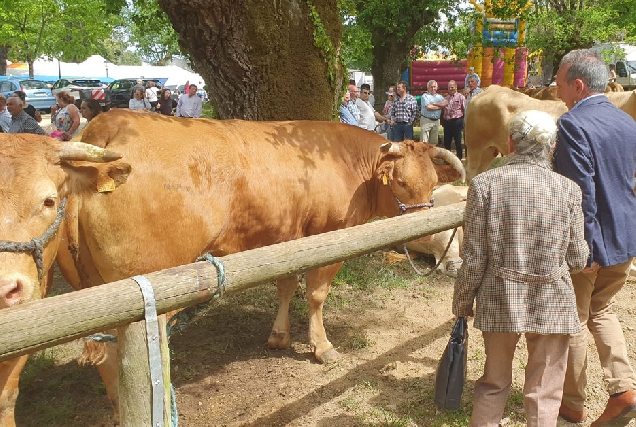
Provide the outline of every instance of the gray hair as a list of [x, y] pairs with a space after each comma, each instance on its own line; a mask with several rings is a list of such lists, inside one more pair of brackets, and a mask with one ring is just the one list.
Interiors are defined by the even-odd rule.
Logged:
[[598, 92], [603, 93], [606, 89], [609, 73], [605, 64], [596, 50], [590, 49], [582, 49], [578, 50], [574, 50], [566, 54], [562, 59], [560, 63], [560, 67], [570, 65], [565, 75], [565, 79], [568, 84], [572, 84], [575, 79], [580, 79], [584, 82], [591, 92]]
[[540, 162], [547, 162], [549, 154], [556, 140], [557, 128], [554, 118], [546, 112], [535, 110], [528, 110], [520, 113], [511, 118], [508, 124], [509, 134], [515, 150], [515, 155], [528, 157], [533, 160]]
[[427, 88], [430, 88], [433, 84], [437, 84], [437, 81], [435, 80], [429, 80], [427, 83]]

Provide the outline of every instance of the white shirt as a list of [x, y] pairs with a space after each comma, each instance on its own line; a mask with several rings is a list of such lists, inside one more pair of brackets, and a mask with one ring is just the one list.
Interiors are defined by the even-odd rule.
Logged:
[[5, 106], [5, 109], [1, 112], [0, 113], [0, 128], [1, 128], [3, 132], [8, 133], [10, 127], [12, 122], [12, 119], [10, 113], [9, 113], [7, 108]]
[[176, 116], [184, 117], [197, 118], [201, 116], [202, 110], [202, 102], [201, 98], [197, 95], [191, 96], [188, 94], [182, 94], [179, 98], [176, 109]]
[[147, 98], [149, 102], [156, 102], [158, 101], [157, 94], [157, 88], [155, 87], [149, 87], [151, 88], [147, 88], [145, 92], [146, 94], [146, 98]]
[[375, 111], [371, 105], [368, 101], [364, 101], [359, 97], [356, 101], [356, 105], [360, 111], [360, 115], [359, 126], [365, 129], [373, 131], [375, 130], [376, 123], [375, 118]]

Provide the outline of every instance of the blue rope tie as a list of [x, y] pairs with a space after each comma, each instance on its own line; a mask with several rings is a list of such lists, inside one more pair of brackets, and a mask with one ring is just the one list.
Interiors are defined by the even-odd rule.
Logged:
[[88, 335], [90, 336], [85, 337], [85, 340], [89, 340], [98, 342], [109, 343], [117, 343], [117, 337], [113, 335], [107, 334], [97, 333], [99, 334]]
[[[167, 321], [167, 335], [170, 336], [176, 332], [180, 332], [191, 323], [204, 315], [212, 308], [212, 303], [208, 302], [203, 303], [188, 307], [180, 311]], [[217, 278], [218, 282], [217, 289], [214, 295], [215, 299], [223, 296], [225, 289], [226, 280], [224, 268], [222, 262], [208, 253], [196, 259], [197, 262], [201, 261], [205, 261], [215, 266], [217, 273]]]

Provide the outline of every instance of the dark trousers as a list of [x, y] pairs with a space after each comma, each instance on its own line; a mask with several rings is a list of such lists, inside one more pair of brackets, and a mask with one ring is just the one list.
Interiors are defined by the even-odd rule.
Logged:
[[395, 123], [391, 128], [391, 142], [400, 142], [406, 140], [413, 140], [413, 126], [406, 123]]
[[452, 146], [452, 141], [454, 138], [456, 147], [457, 157], [461, 160], [463, 156], [462, 145], [462, 133], [464, 121], [463, 117], [461, 118], [448, 120], [444, 120], [443, 129], [444, 127], [444, 145], [447, 150], [451, 150]]

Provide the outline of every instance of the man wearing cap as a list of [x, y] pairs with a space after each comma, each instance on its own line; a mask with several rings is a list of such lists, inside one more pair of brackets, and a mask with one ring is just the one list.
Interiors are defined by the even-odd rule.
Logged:
[[420, 124], [421, 130], [420, 141], [435, 145], [437, 145], [439, 136], [440, 117], [443, 109], [448, 103], [443, 96], [437, 93], [438, 83], [434, 80], [429, 80], [427, 84], [427, 92], [422, 95], [421, 100], [421, 115]]

